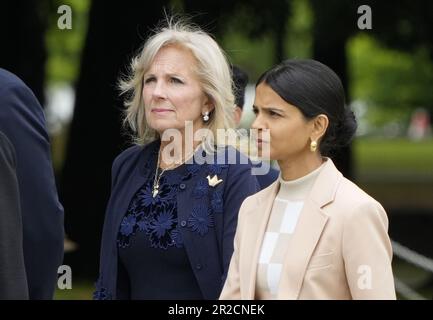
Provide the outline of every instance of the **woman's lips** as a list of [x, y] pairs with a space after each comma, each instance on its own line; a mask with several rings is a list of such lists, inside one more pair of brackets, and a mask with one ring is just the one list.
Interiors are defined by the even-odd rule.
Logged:
[[154, 113], [161, 114], [170, 112], [174, 111], [172, 109], [156, 108], [155, 108], [150, 111]]
[[257, 145], [258, 147], [262, 147], [264, 145], [262, 144], [267, 144], [268, 142], [268, 141], [260, 139], [255, 140], [257, 141]]

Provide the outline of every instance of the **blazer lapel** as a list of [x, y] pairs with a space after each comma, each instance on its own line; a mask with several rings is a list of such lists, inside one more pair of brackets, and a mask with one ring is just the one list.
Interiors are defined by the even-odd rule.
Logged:
[[[241, 246], [240, 251], [241, 255], [240, 259], [241, 263], [240, 270], [242, 270], [240, 277], [241, 287], [246, 289], [241, 291], [242, 299], [254, 300], [258, 261], [262, 243], [273, 204], [273, 202], [279, 189], [279, 183], [277, 180], [265, 191], [257, 201], [257, 206], [249, 210], [248, 215], [247, 213], [244, 218], [250, 220], [243, 222], [247, 224], [247, 231], [241, 241]], [[258, 223], [251, 223], [248, 221], [257, 221]]]
[[282, 275], [278, 292], [278, 299], [297, 299], [301, 290], [306, 270], [313, 253], [329, 218], [322, 210], [323, 207], [334, 200], [336, 191], [342, 176], [340, 172], [335, 167], [331, 159], [327, 158], [327, 162], [318, 177], [304, 205], [299, 217], [298, 223], [290, 241], [282, 271]]

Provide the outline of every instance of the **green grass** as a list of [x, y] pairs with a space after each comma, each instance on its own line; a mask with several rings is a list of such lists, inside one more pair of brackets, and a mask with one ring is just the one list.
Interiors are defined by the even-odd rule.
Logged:
[[359, 139], [354, 142], [354, 155], [355, 165], [358, 173], [378, 172], [400, 174], [398, 173], [419, 174], [428, 174], [433, 175], [433, 139], [429, 139], [417, 142], [411, 141], [407, 139]]
[[433, 139], [427, 139], [422, 141], [416, 142], [405, 139], [380, 139], [364, 138], [355, 140], [353, 147], [353, 154], [356, 182], [358, 185], [384, 205], [385, 208], [398, 208], [402, 207], [413, 208], [429, 208], [433, 209], [433, 180]]
[[54, 296], [54, 300], [91, 300], [93, 295], [94, 287], [93, 283], [89, 281], [84, 281], [80, 280], [72, 283], [72, 289], [65, 289], [63, 290], [57, 289]]

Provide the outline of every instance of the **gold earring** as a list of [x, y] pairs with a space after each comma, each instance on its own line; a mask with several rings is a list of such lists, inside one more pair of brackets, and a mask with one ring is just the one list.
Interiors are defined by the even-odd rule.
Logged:
[[317, 148], [317, 142], [315, 141], [311, 141], [310, 146], [310, 150], [311, 152], [315, 152]]

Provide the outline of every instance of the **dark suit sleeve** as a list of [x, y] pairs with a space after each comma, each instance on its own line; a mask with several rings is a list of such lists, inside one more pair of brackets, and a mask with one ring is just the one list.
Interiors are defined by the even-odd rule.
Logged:
[[223, 245], [223, 252], [222, 256], [223, 260], [223, 268], [222, 285], [224, 285], [233, 251], [234, 245], [234, 240], [237, 224], [239, 210], [245, 198], [261, 190], [255, 176], [251, 174], [251, 165], [231, 165], [227, 177], [227, 182], [224, 197], [224, 222]]
[[16, 153], [17, 175], [20, 193], [23, 228], [24, 254], [30, 299], [52, 299], [57, 278], [57, 270], [63, 259], [63, 209], [58, 200], [50, 154], [50, 146], [42, 108], [29, 88], [16, 77], [2, 74], [0, 86], [0, 128], [10, 141]]
[[0, 131], [0, 300], [5, 299], [28, 299], [28, 292], [24, 261], [22, 241], [22, 226], [18, 186], [15, 169], [15, 160], [12, 146], [4, 135]]

